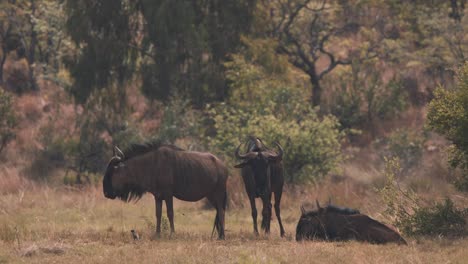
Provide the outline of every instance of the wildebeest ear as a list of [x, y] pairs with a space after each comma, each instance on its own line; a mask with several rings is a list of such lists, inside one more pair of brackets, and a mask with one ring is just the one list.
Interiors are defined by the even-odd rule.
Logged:
[[234, 166], [236, 168], [242, 168], [248, 164], [245, 162], [243, 162]]
[[316, 202], [317, 208], [318, 210], [322, 209], [320, 206], [320, 205], [317, 199], [316, 198]]
[[305, 215], [306, 213], [305, 209], [303, 205], [301, 205], [301, 211], [302, 215]]

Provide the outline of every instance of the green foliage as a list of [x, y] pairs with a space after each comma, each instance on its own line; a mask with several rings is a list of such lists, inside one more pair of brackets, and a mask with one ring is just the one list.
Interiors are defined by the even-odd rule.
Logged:
[[225, 83], [221, 63], [229, 53], [235, 50], [239, 43], [239, 35], [249, 29], [255, 0], [239, 0], [226, 2], [218, 0], [208, 2], [204, 1], [169, 0], [149, 1], [144, 0], [132, 1], [87, 0], [78, 2], [70, 0], [65, 2], [68, 16], [67, 27], [73, 40], [81, 49], [77, 62], [71, 63], [72, 76], [76, 79], [71, 91], [78, 102], [83, 103], [95, 89], [100, 89], [114, 82], [120, 83], [133, 77], [135, 73], [141, 74], [143, 92], [149, 99], [168, 100], [171, 95], [178, 94], [189, 98], [200, 107], [204, 102], [221, 98], [225, 95]]
[[[234, 55], [231, 62], [226, 63], [227, 76], [231, 84], [231, 95], [227, 104], [223, 103], [212, 106], [207, 111], [209, 118], [213, 124], [213, 131], [207, 138], [207, 143], [210, 149], [216, 149], [227, 157], [232, 157], [235, 149], [239, 143], [244, 141], [248, 135], [254, 135], [261, 138], [267, 143], [280, 142], [284, 148], [285, 154], [284, 159], [286, 176], [288, 181], [293, 182], [313, 181], [336, 169], [339, 162], [342, 158], [340, 148], [343, 134], [339, 132], [337, 119], [332, 116], [319, 117], [303, 95], [304, 88], [294, 82], [302, 80], [301, 76], [294, 75], [288, 72], [282, 74], [270, 74], [265, 67], [247, 60], [243, 55]], [[247, 58], [264, 57], [260, 56], [247, 56]], [[262, 50], [266, 52], [270, 49], [266, 48]]]
[[457, 182], [456, 186], [461, 190], [468, 191], [468, 139], [466, 136], [468, 132], [468, 63], [465, 63], [460, 69], [458, 73], [458, 79], [457, 84], [454, 90], [446, 90], [440, 87], [434, 92], [434, 98], [430, 103], [427, 118], [427, 123], [428, 127], [443, 135], [455, 145], [450, 152], [450, 163], [453, 167], [461, 169], [462, 173]]
[[395, 117], [407, 107], [407, 93], [397, 78], [393, 78], [387, 83], [383, 83], [381, 74], [375, 70], [375, 65], [370, 61], [365, 63], [354, 61], [351, 67], [343, 69], [339, 74], [339, 87], [333, 93], [329, 111], [339, 119], [341, 124], [345, 129], [360, 128], [365, 128], [366, 126], [374, 127], [376, 122]]
[[385, 214], [392, 218], [394, 224], [406, 234], [413, 236], [417, 235], [440, 236], [464, 236], [468, 234], [467, 231], [466, 220], [468, 216], [468, 208], [462, 209], [456, 208], [452, 200], [447, 197], [443, 203], [437, 203], [432, 206], [423, 206], [423, 200], [411, 190], [403, 190], [395, 178], [401, 171], [398, 158], [386, 159], [386, 166], [384, 171], [385, 183], [378, 191], [386, 207]]
[[385, 145], [385, 148], [382, 154], [385, 157], [394, 157], [398, 158], [401, 162], [402, 171], [406, 172], [410, 169], [418, 165], [422, 157], [423, 152], [424, 148], [425, 137], [419, 133], [409, 129], [397, 129], [385, 139], [378, 143]]
[[198, 112], [192, 109], [189, 101], [184, 99], [181, 97], [173, 96], [164, 107], [162, 119], [157, 132], [154, 137], [165, 142], [174, 143], [178, 139], [186, 137], [198, 137], [199, 128], [200, 124], [197, 122], [202, 118], [198, 116]]
[[12, 97], [8, 94], [0, 87], [0, 154], [6, 146], [15, 136], [14, 128], [15, 128], [17, 123], [15, 114], [12, 105]]

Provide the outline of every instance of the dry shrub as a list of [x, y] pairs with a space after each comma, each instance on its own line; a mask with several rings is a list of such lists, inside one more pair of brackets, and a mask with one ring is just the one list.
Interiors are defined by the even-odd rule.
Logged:
[[20, 175], [18, 169], [5, 166], [1, 166], [3, 167], [0, 167], [0, 194], [5, 194], [16, 193], [21, 190], [28, 188], [32, 186], [32, 182]]
[[16, 93], [21, 94], [27, 91], [31, 90], [32, 86], [29, 77], [29, 66], [26, 59], [21, 59], [11, 63], [10, 67], [5, 71], [5, 78], [8, 89]]
[[41, 102], [41, 101], [39, 97], [32, 95], [28, 94], [19, 98], [18, 101], [17, 105], [21, 111], [21, 112], [28, 121], [35, 122], [39, 120], [42, 116], [42, 112], [43, 104], [45, 103]]

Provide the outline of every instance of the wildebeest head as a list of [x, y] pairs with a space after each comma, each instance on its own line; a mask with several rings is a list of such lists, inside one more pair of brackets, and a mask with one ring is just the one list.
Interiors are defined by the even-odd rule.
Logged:
[[269, 174], [271, 170], [270, 165], [275, 164], [281, 162], [283, 154], [283, 150], [279, 143], [275, 143], [278, 148], [278, 152], [271, 150], [266, 148], [261, 141], [256, 137], [254, 141], [251, 138], [248, 143], [248, 151], [244, 154], [240, 154], [239, 151], [241, 144], [236, 148], [235, 154], [236, 158], [241, 160], [242, 162], [234, 166], [237, 168], [249, 167], [253, 173], [255, 179], [257, 196], [261, 195], [266, 192], [270, 186], [270, 176]]
[[139, 187], [132, 183], [131, 176], [127, 167], [124, 153], [117, 147], [115, 145], [114, 150], [114, 154], [109, 162], [104, 176], [103, 183], [103, 189], [105, 197], [111, 199], [115, 199], [116, 197], [124, 201], [129, 201], [133, 199], [139, 199], [143, 194], [143, 190]]
[[283, 154], [283, 150], [280, 144], [276, 142], [275, 144], [277, 145], [279, 151], [277, 153], [271, 150], [264, 148], [263, 145], [259, 139], [256, 138], [255, 145], [249, 147], [249, 151], [244, 154], [240, 154], [239, 151], [241, 144], [237, 147], [235, 153], [235, 157], [243, 161], [239, 164], [235, 165], [236, 168], [241, 168], [246, 166], [250, 166], [255, 174], [266, 175], [269, 164], [275, 163], [281, 161]]

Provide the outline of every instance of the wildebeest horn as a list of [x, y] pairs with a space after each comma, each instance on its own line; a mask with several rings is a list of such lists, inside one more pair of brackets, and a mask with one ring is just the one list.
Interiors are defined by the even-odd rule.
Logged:
[[321, 208], [317, 199], [316, 200], [317, 209], [321, 209]]
[[301, 212], [303, 216], [306, 212], [304, 206], [305, 205], [301, 205]]
[[282, 147], [281, 146], [278, 142], [275, 142], [275, 143], [277, 146], [279, 150], [279, 152], [277, 156], [276, 155], [276, 159], [282, 159], [283, 153], [284, 152]]
[[126, 158], [125, 157], [124, 153], [116, 146], [114, 146], [114, 157], [116, 152], [117, 152], [117, 156], [121, 158], [122, 159]]
[[242, 144], [241, 142], [237, 148], [235, 152], [235, 157], [238, 159], [243, 159], [247, 158], [248, 154], [240, 154], [239, 151], [240, 147]]

